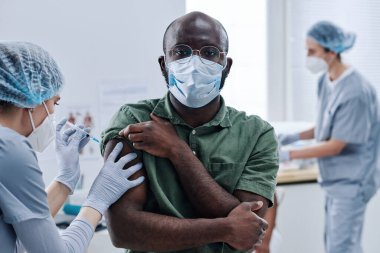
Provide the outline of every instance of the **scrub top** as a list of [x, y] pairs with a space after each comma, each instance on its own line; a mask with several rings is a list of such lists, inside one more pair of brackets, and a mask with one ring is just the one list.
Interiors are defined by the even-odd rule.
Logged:
[[349, 68], [342, 74], [340, 78], [333, 82], [329, 80], [328, 74], [324, 74], [319, 80], [318, 85], [318, 116], [315, 133], [317, 141], [326, 141], [333, 139], [342, 141], [347, 144], [343, 150], [339, 155], [321, 158], [318, 160], [320, 171], [320, 181], [321, 185], [331, 197], [355, 197], [361, 194], [365, 199], [369, 199], [376, 191], [376, 184], [379, 131], [378, 103], [375, 90], [371, 84], [355, 69]]
[[49, 209], [47, 203], [47, 196], [42, 178], [42, 173], [38, 165], [37, 158], [32, 148], [26, 138], [17, 133], [11, 129], [0, 126], [0, 242], [1, 252], [16, 252], [16, 235], [14, 230], [12, 224], [18, 223], [35, 218], [40, 219], [46, 218], [50, 216]]

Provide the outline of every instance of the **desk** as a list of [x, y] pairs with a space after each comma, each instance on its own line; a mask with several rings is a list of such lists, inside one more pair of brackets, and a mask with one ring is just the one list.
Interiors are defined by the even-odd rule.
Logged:
[[277, 184], [280, 185], [292, 184], [317, 182], [317, 179], [319, 175], [319, 170], [317, 164], [316, 164], [309, 167], [301, 169], [291, 169], [279, 170], [277, 177]]

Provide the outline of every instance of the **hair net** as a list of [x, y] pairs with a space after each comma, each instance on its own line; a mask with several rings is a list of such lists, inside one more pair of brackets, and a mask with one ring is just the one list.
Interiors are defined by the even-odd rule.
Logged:
[[32, 108], [57, 95], [63, 85], [63, 77], [56, 63], [50, 55], [45, 50], [38, 46], [27, 42], [0, 42], [0, 100], [8, 102], [18, 107], [25, 108]]
[[326, 21], [322, 21], [313, 25], [308, 32], [307, 36], [312, 38], [323, 47], [328, 49], [338, 54], [343, 52], [353, 47], [354, 43], [355, 43], [356, 35], [352, 33], [348, 33], [344, 32], [341, 28], [330, 22]]

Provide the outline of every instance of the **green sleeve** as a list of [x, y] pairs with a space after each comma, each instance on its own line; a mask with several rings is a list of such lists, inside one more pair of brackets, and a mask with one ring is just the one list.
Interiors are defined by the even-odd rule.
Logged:
[[241, 177], [238, 182], [236, 189], [248, 191], [259, 195], [269, 200], [270, 202], [269, 206], [273, 205], [276, 182], [276, 178], [279, 166], [277, 146], [277, 139], [273, 128], [267, 122], [248, 160]]
[[[116, 138], [121, 138], [118, 134], [121, 130], [128, 126], [128, 125], [138, 123], [137, 119], [136, 119], [130, 111], [128, 106], [124, 105], [115, 114], [112, 118], [107, 128], [102, 132], [101, 137], [100, 150], [101, 148], [101, 154], [104, 155], [104, 151], [107, 144], [109, 140]], [[130, 144], [132, 144], [131, 143], [127, 140]]]

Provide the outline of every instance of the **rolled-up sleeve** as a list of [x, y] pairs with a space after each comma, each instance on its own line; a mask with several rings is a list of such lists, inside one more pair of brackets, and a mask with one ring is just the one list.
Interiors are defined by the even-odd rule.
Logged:
[[[134, 124], [138, 122], [136, 119], [129, 110], [128, 106], [126, 105], [120, 108], [118, 112], [115, 113], [110, 122], [107, 128], [102, 132], [101, 137], [102, 138], [100, 146], [101, 150], [101, 154], [104, 155], [104, 151], [107, 144], [111, 139], [118, 138], [122, 138], [117, 134], [123, 129], [129, 125]], [[128, 140], [125, 141], [129, 142]]]

